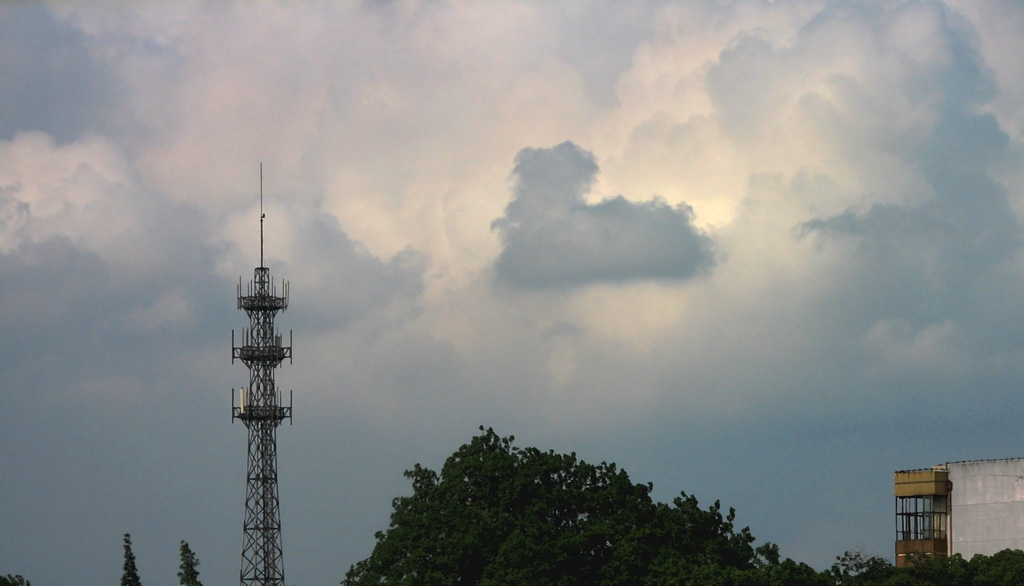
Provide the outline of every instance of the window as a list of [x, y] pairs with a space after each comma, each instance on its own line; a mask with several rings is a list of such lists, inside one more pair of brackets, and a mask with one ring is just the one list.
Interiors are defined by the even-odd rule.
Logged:
[[925, 496], [897, 497], [896, 504], [897, 540], [915, 540], [946, 539], [947, 525], [947, 497], [943, 495], [927, 495]]

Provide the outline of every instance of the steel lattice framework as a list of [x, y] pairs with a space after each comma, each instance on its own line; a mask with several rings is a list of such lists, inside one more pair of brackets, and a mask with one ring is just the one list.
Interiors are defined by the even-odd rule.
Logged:
[[[240, 347], [235, 345], [235, 334], [232, 330], [232, 362], [240, 359], [250, 372], [248, 388], [241, 388], [237, 405], [232, 391], [232, 420], [241, 419], [248, 431], [246, 490], [240, 581], [241, 586], [258, 586], [284, 585], [283, 553], [278, 488], [276, 430], [285, 419], [291, 420], [292, 411], [290, 391], [288, 406], [283, 404], [281, 392], [276, 389], [274, 371], [285, 360], [292, 359], [291, 336], [289, 331], [289, 345], [284, 346], [282, 337], [275, 329], [274, 320], [277, 313], [286, 310], [289, 302], [289, 283], [281, 280], [280, 292], [271, 279], [269, 268], [262, 266], [255, 268], [253, 281], [249, 282], [244, 295], [241, 278], [238, 287], [238, 309], [246, 311], [251, 327], [242, 330]], [[262, 237], [263, 216], [261, 211], [261, 265], [263, 264]]]

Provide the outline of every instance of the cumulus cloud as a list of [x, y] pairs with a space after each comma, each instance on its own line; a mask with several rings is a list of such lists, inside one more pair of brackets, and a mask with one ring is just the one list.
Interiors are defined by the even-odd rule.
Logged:
[[[234, 302], [234, 282], [249, 279], [258, 258], [258, 161], [266, 168], [267, 266], [292, 283], [292, 304], [277, 326], [295, 330], [295, 363], [282, 370], [280, 383], [296, 390], [296, 428], [281, 432], [282, 495], [295, 582], [327, 582], [366, 554], [409, 465], [436, 463], [484, 422], [517, 434], [524, 441], [618, 461], [668, 496], [679, 488], [735, 506], [757, 536], [781, 542], [785, 554], [825, 567], [856, 538], [881, 555], [891, 547], [891, 497], [883, 484], [891, 469], [963, 457], [1015, 455], [1024, 359], [1024, 249], [1020, 244], [1024, 178], [1020, 2], [795, 0], [445, 3], [106, 4], [70, 1], [0, 5], [0, 288], [1, 444], [9, 447], [12, 484], [0, 490], [6, 560], [38, 582], [103, 581], [124, 530], [136, 533], [140, 565], [173, 576], [175, 543], [193, 535], [214, 580], [237, 573], [237, 516], [226, 503], [238, 502], [245, 433], [226, 422], [226, 389], [246, 372], [228, 361], [229, 331], [247, 324]], [[63, 497], [71, 485], [97, 505], [85, 512]], [[339, 502], [336, 514], [323, 515], [323, 502]], [[208, 499], [177, 498], [201, 488]], [[875, 478], [879, 489], [850, 491]]]
[[[241, 326], [230, 298], [234, 279], [248, 280], [259, 259], [257, 199], [244, 212], [220, 218], [203, 214], [150, 186], [121, 148], [107, 137], [93, 135], [58, 145], [46, 132], [30, 131], [0, 142], [0, 265], [6, 277], [0, 285], [0, 319], [20, 333], [5, 355], [12, 364], [25, 360], [19, 371], [36, 366], [53, 352], [68, 352], [64, 383], [49, 386], [58, 393], [82, 371], [76, 369], [124, 371], [150, 368], [161, 361], [137, 340], [154, 335], [169, 345], [188, 337], [195, 347], [222, 342], [231, 325]], [[287, 321], [302, 327], [311, 335], [366, 319], [395, 324], [414, 316], [422, 289], [423, 259], [410, 248], [382, 261], [348, 236], [334, 217], [281, 197], [268, 206], [268, 262], [278, 276], [295, 281], [299, 299]], [[137, 356], [133, 361], [118, 362], [116, 356]]]
[[91, 57], [87, 34], [52, 17], [43, 3], [27, 2], [0, 4], [0, 79], [4, 79], [4, 90], [0, 96], [0, 138], [12, 138], [17, 132], [25, 130], [43, 130], [61, 142], [76, 139], [87, 131], [99, 129], [110, 123], [117, 101], [117, 78], [109, 68]]
[[[295, 320], [297, 326], [314, 333], [343, 328], [353, 322], [374, 317], [385, 317], [397, 324], [416, 315], [424, 285], [425, 258], [422, 253], [408, 246], [388, 259], [383, 259], [369, 252], [363, 244], [354, 240], [343, 230], [334, 216], [301, 206], [292, 205], [278, 206], [268, 207], [268, 220], [278, 224], [272, 229], [286, 232], [267, 246], [268, 263], [276, 274], [294, 283], [293, 294], [298, 295], [287, 321]], [[247, 255], [235, 257], [235, 265], [247, 279], [251, 270], [241, 269]], [[256, 226], [251, 213], [245, 226], [251, 233]]]
[[502, 216], [491, 225], [501, 236], [503, 247], [495, 263], [495, 272], [498, 280], [520, 288], [570, 287], [598, 282], [616, 282], [655, 279], [686, 280], [712, 265], [711, 240], [693, 225], [693, 211], [686, 205], [672, 207], [659, 197], [646, 202], [633, 203], [620, 196], [589, 205], [585, 199], [597, 176], [598, 167], [593, 155], [569, 141], [548, 149], [527, 148], [518, 153], [513, 174], [515, 185], [514, 196]]
[[[981, 109], [996, 96], [995, 86], [966, 32], [951, 25], [953, 18], [938, 5], [907, 5], [876, 27], [913, 62], [897, 80], [907, 88], [900, 95], [917, 97], [919, 123], [912, 133], [875, 128], [873, 141], [915, 179], [914, 193], [898, 193], [903, 186], [894, 182], [889, 193], [866, 206], [853, 206], [839, 213], [802, 222], [799, 233], [822, 238], [826, 246], [852, 241], [856, 245], [846, 256], [853, 276], [873, 287], [861, 290], [865, 343], [911, 338], [915, 349], [936, 338], [935, 332], [956, 331], [968, 341], [955, 348], [961, 358], [983, 359], [993, 331], [978, 327], [980, 315], [988, 314], [987, 300], [978, 299], [979, 285], [1016, 264], [1016, 257], [1024, 240], [1008, 189], [993, 177], [993, 170], [1010, 155], [1010, 139], [994, 115]], [[921, 360], [906, 358], [907, 365], [921, 365]], [[861, 105], [868, 92], [857, 91]], [[882, 103], [875, 104], [875, 112], [884, 112]], [[918, 357], [918, 350], [900, 355]]]

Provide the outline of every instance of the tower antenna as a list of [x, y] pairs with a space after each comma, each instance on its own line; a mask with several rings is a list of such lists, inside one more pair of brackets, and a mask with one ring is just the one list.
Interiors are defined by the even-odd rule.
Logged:
[[263, 227], [265, 215], [263, 211], [263, 179], [262, 162], [260, 162], [260, 266], [264, 267], [264, 232]]
[[254, 269], [254, 277], [244, 290], [240, 278], [237, 293], [237, 308], [246, 312], [250, 326], [243, 329], [237, 346], [234, 329], [232, 333], [232, 361], [239, 360], [249, 369], [249, 383], [239, 391], [239, 403], [236, 407], [232, 388], [232, 420], [241, 420], [247, 429], [248, 439], [245, 507], [240, 578], [240, 586], [285, 585], [277, 470], [277, 429], [284, 420], [292, 421], [291, 392], [287, 406], [283, 401], [283, 396], [276, 386], [275, 371], [285, 360], [292, 360], [291, 333], [286, 341], [275, 327], [275, 316], [287, 309], [289, 301], [289, 283], [282, 280], [280, 291], [272, 281], [269, 268], [263, 266], [263, 225], [262, 162], [260, 164], [260, 266]]

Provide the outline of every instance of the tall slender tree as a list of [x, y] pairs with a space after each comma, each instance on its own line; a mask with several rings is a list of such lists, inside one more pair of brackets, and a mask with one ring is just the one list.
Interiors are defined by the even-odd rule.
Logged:
[[200, 563], [198, 559], [186, 541], [182, 540], [180, 543], [180, 570], [177, 574], [179, 578], [181, 586], [203, 586], [199, 579], [199, 573], [196, 568]]
[[123, 537], [124, 551], [124, 557], [123, 574], [121, 580], [121, 586], [141, 586], [141, 582], [137, 570], [134, 554], [132, 550], [130, 534], [126, 533]]

